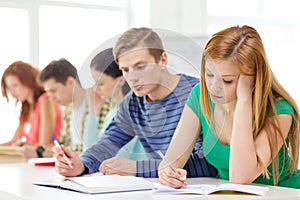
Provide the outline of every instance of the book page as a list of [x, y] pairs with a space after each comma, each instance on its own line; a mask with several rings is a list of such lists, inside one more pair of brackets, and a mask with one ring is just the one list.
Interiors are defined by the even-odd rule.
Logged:
[[26, 159], [24, 155], [21, 150], [21, 147], [17, 146], [0, 146], [0, 164], [3, 163], [13, 163], [26, 162]]
[[[144, 179], [131, 176], [108, 175], [103, 175], [99, 174], [97, 175], [87, 176], [83, 176], [71, 178], [68, 178], [68, 180], [71, 180], [87, 188], [97, 188], [104, 187], [125, 186], [136, 185], [146, 183], [148, 183], [148, 181], [144, 180]], [[100, 178], [98, 177], [101, 176]]]
[[11, 155], [1, 154], [0, 152], [0, 164], [7, 163], [19, 163], [26, 162], [26, 158], [24, 156], [20, 155]]
[[259, 195], [263, 195], [267, 192], [269, 188], [268, 187], [252, 185], [239, 184], [235, 184], [229, 183], [227, 184], [223, 184], [218, 186], [216, 191], [226, 191], [224, 190], [232, 191], [248, 193], [253, 194]]
[[21, 155], [19, 156], [23, 155], [22, 150], [22, 148], [18, 146], [0, 146], [0, 155]]
[[163, 192], [180, 193], [180, 194], [183, 193], [200, 194], [207, 194], [216, 189], [216, 185], [204, 184], [188, 185], [184, 187], [177, 189], [166, 186], [159, 183], [155, 183], [155, 187], [158, 191]]
[[145, 179], [137, 177], [131, 176], [107, 175], [102, 175], [102, 172], [78, 177], [64, 178], [56, 180], [41, 181], [37, 181], [33, 183], [34, 185], [52, 187], [80, 192], [90, 194], [99, 194], [117, 192], [123, 192], [143, 190], [152, 190], [154, 187], [153, 183]]
[[159, 183], [155, 183], [155, 187], [158, 191], [163, 192], [167, 192], [178, 193], [183, 194], [181, 193], [202, 194], [204, 195], [222, 191], [232, 191], [245, 193], [259, 195], [263, 195], [267, 192], [269, 188], [267, 187], [253, 185], [233, 184], [230, 183], [226, 184], [222, 184], [218, 186], [207, 184], [200, 184], [188, 185], [184, 187], [179, 189], [175, 189], [161, 184]]

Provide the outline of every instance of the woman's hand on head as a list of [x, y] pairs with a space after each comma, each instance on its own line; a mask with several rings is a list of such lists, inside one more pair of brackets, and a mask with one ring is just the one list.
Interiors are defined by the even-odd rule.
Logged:
[[239, 77], [237, 88], [237, 96], [239, 100], [247, 100], [252, 99], [252, 94], [254, 86], [255, 76], [248, 76], [241, 74]]
[[90, 114], [98, 116], [100, 113], [101, 107], [105, 100], [105, 98], [104, 100], [99, 93], [98, 95], [96, 91], [95, 90], [95, 86], [91, 88], [90, 88], [86, 91], [87, 95], [89, 110], [89, 112]]

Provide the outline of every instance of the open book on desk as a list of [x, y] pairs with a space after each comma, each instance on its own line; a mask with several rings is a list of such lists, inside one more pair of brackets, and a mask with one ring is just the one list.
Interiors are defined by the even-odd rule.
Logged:
[[234, 192], [244, 193], [248, 194], [257, 195], [265, 195], [269, 188], [268, 187], [253, 185], [236, 184], [228, 183], [217, 185], [206, 184], [202, 184], [188, 185], [184, 187], [179, 189], [175, 189], [170, 187], [165, 186], [159, 183], [155, 183], [155, 187], [158, 191], [163, 192], [168, 192], [182, 194], [199, 194], [206, 195], [214, 193], [221, 192], [225, 194], [231, 194]]
[[11, 163], [26, 162], [26, 159], [22, 151], [22, 148], [18, 146], [0, 146], [0, 163]]
[[54, 187], [59, 189], [63, 189], [89, 194], [101, 194], [108, 193], [123, 192], [127, 192], [145, 190], [151, 190], [155, 188], [153, 183], [142, 178], [131, 176], [107, 175], [103, 175], [100, 173], [96, 173], [94, 174], [77, 177], [68, 178], [64, 178], [57, 180], [42, 181], [38, 181], [33, 183], [35, 185], [41, 186]]

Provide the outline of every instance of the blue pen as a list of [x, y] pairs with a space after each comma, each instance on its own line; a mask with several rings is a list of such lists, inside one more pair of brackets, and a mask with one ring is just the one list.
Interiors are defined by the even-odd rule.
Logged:
[[[66, 161], [71, 169], [72, 167], [73, 169], [73, 167], [70, 161], [67, 157], [63, 151], [63, 156]], [[61, 150], [61, 147], [57, 140], [56, 140], [55, 136], [53, 136], [51, 137], [55, 145], [56, 146], [60, 148]]]

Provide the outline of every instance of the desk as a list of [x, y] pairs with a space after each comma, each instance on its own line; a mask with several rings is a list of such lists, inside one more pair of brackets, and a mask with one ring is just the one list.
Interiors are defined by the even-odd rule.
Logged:
[[[55, 172], [54, 167], [38, 167], [32, 166], [26, 163], [18, 163], [16, 164], [0, 164], [0, 199], [11, 200], [20, 200], [24, 199], [35, 200], [39, 199], [48, 200], [61, 200], [59, 199], [68, 200], [76, 200], [78, 199], [83, 200], [87, 199], [91, 200], [95, 199], [119, 200], [123, 199], [130, 200], [181, 200], [205, 199], [216, 200], [223, 199], [221, 200], [248, 199], [259, 199], [296, 200], [300, 200], [300, 190], [287, 188], [270, 186], [270, 189], [265, 196], [241, 195], [226, 195], [214, 194], [206, 196], [207, 195], [187, 195], [169, 194], [152, 191], [145, 191], [121, 193], [90, 195], [47, 187], [36, 186], [31, 183], [38, 180], [43, 180], [60, 178], [61, 176]], [[210, 178], [192, 178], [188, 180], [188, 184], [204, 183], [215, 184], [219, 184], [227, 182], [223, 180]], [[157, 179], [148, 179], [152, 181], [157, 181]]]

